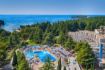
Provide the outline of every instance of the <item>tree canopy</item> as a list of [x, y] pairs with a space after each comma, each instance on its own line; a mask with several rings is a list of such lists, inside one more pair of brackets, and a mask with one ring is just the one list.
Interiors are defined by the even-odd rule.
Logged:
[[4, 27], [4, 21], [2, 20], [0, 20], [0, 29], [3, 25]]
[[95, 58], [94, 54], [93, 54], [92, 50], [89, 45], [88, 43], [81, 42], [76, 44], [78, 45], [75, 47], [75, 50], [77, 54], [77, 59], [78, 63], [85, 67], [88, 65], [89, 69], [92, 63], [93, 64], [94, 64]]
[[39, 69], [42, 70], [55, 70], [55, 67], [53, 61], [52, 63], [50, 59], [49, 56], [46, 60], [45, 64]]

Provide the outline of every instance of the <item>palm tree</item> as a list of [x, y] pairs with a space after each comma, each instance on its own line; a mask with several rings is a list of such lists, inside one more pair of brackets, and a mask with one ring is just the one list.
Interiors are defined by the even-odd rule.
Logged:
[[42, 70], [55, 70], [54, 64], [55, 63], [51, 62], [50, 58], [47, 58], [44, 65], [39, 69]]

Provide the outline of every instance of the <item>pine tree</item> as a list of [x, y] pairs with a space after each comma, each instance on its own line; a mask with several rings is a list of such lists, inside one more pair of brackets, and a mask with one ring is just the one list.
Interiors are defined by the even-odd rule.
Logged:
[[17, 61], [18, 64], [16, 68], [16, 70], [30, 70], [29, 64], [28, 63], [23, 53], [19, 51], [18, 50], [17, 55], [18, 61], [17, 59], [18, 63]]
[[52, 33], [47, 33], [47, 34], [43, 42], [43, 44], [52, 45], [53, 43], [53, 37]]
[[60, 58], [58, 62], [57, 70], [61, 70], [62, 69], [61, 58]]
[[2, 20], [0, 20], [0, 28], [4, 25], [4, 21]]
[[63, 70], [66, 70], [66, 66], [65, 65]]
[[13, 57], [12, 65], [15, 67], [17, 64], [17, 57], [16, 52], [14, 52]]

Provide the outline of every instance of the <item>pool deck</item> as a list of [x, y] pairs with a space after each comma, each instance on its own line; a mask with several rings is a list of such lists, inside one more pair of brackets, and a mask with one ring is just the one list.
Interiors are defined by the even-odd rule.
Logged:
[[34, 63], [31, 64], [31, 66], [32, 70], [39, 70], [39, 67], [40, 69], [43, 65], [43, 63], [39, 62], [38, 64]]
[[[52, 56], [56, 58], [56, 61], [54, 61], [54, 64], [57, 65], [57, 60], [58, 60], [55, 55], [51, 53], [51, 48], [46, 47], [48, 48], [41, 47], [35, 48], [36, 47], [32, 48], [34, 47], [29, 48], [31, 47], [26, 47], [24, 50], [28, 51], [27, 50], [37, 51], [41, 51], [45, 50], [49, 52], [49, 54], [50, 52]], [[40, 70], [38, 69], [42, 67], [44, 63], [40, 61], [38, 63], [31, 61], [30, 65], [31, 69], [34, 70]], [[29, 61], [30, 63], [30, 60], [28, 60]]]
[[[71, 56], [70, 52], [66, 51], [64, 48], [60, 47], [41, 47], [37, 48], [33, 47], [35, 48], [30, 47], [32, 48], [28, 47], [30, 48], [26, 47], [26, 50], [30, 49], [34, 51], [37, 51], [35, 50], [40, 51], [41, 51], [45, 50], [49, 52], [50, 53], [52, 53], [50, 54], [56, 58], [56, 62], [55, 60], [54, 63], [56, 68], [58, 63], [59, 58], [63, 59], [62, 60], [62, 64], [63, 66], [67, 65], [65, 61], [65, 58], [71, 57]], [[38, 69], [42, 67], [44, 63], [40, 61], [37, 63], [32, 61], [32, 63], [30, 63], [31, 69], [34, 70], [40, 70]]]

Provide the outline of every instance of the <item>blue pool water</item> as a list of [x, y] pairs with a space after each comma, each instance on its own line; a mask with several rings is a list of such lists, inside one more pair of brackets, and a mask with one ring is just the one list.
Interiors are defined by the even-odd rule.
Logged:
[[26, 58], [30, 59], [34, 58], [34, 54], [33, 51], [29, 50], [27, 51], [24, 52], [24, 53], [26, 57]]
[[45, 62], [48, 57], [49, 57], [51, 61], [56, 61], [56, 58], [53, 56], [47, 51], [34, 51], [34, 52], [30, 50], [28, 51], [26, 51], [25, 54], [26, 58], [30, 59], [34, 58], [35, 55], [37, 55], [41, 62]]

